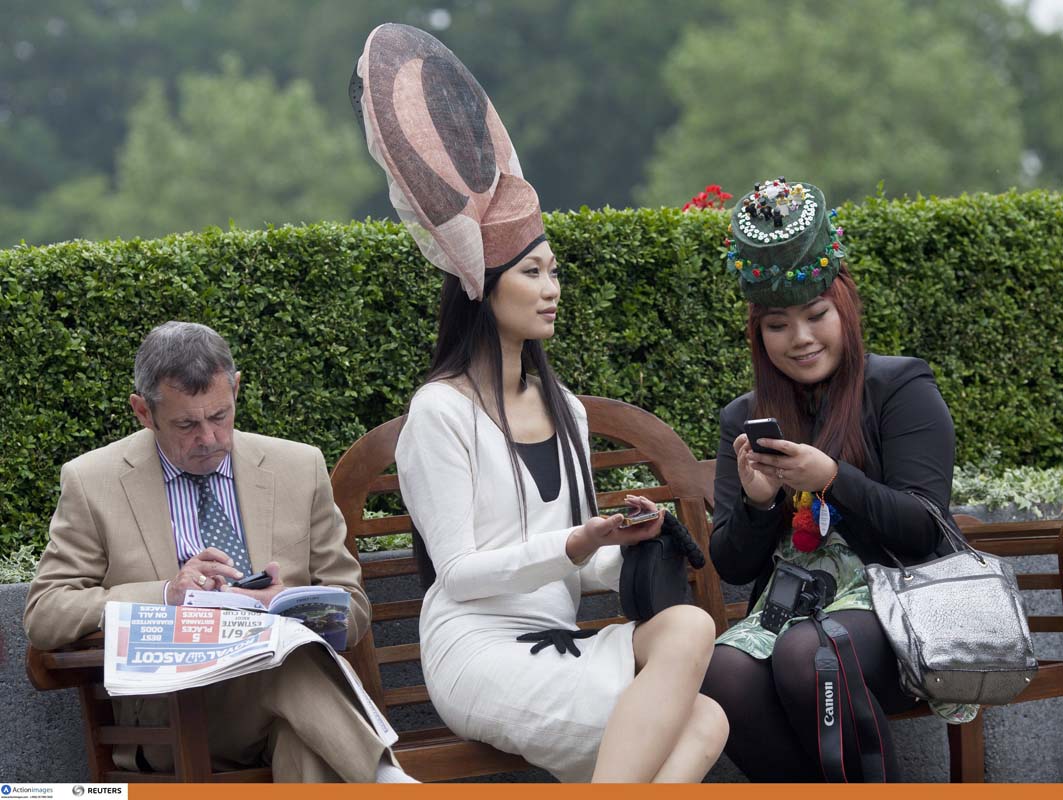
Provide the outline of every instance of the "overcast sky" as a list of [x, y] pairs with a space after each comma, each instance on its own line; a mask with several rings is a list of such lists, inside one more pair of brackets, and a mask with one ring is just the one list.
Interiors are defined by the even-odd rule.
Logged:
[[[1045, 31], [1063, 31], [1063, 0], [1031, 0], [1030, 15], [1035, 25]], [[1006, 0], [1019, 5], [1023, 0]]]

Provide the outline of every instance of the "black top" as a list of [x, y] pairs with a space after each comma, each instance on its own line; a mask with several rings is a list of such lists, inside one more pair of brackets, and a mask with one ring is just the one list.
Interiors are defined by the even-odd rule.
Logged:
[[[926, 362], [915, 358], [868, 355], [865, 364], [863, 431], [868, 454], [863, 470], [839, 460], [839, 473], [826, 497], [843, 515], [837, 530], [863, 562], [895, 565], [882, 548], [886, 546], [904, 564], [918, 564], [951, 551], [928, 511], [909, 492], [922, 494], [948, 513], [955, 452], [953, 421]], [[714, 525], [710, 546], [712, 562], [724, 581], [737, 585], [755, 581], [750, 608], [765, 588], [773, 567], [772, 554], [780, 538], [790, 532], [790, 516], [781, 491], [772, 510], [763, 511], [745, 504], [732, 444], [752, 410], [752, 392], [732, 401], [720, 414], [721, 440], [717, 455]]]
[[543, 502], [550, 502], [557, 499], [560, 491], [561, 479], [561, 471], [557, 445], [557, 433], [546, 440], [536, 443], [515, 443], [518, 453], [532, 475], [534, 479]]

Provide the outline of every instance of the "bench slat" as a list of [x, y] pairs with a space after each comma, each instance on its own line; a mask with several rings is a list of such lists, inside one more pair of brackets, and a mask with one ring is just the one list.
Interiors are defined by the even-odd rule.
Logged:
[[597, 494], [599, 509], [612, 509], [621, 508], [627, 505], [625, 499], [627, 495], [635, 493], [645, 497], [655, 502], [670, 502], [674, 499], [672, 490], [666, 486], [650, 487], [620, 490], [613, 492], [602, 492]]
[[[132, 772], [121, 770], [110, 770], [105, 773], [107, 782], [120, 783], [137, 783], [168, 784], [177, 782], [175, 775], [166, 773], [144, 772]], [[263, 779], [269, 781], [272, 777]]]
[[408, 533], [412, 531], [412, 519], [407, 515], [397, 515], [393, 516], [371, 519], [361, 519], [354, 522], [348, 527], [348, 533], [353, 535], [357, 538], [361, 538], [402, 533]]
[[423, 782], [445, 781], [528, 769], [530, 765], [519, 756], [502, 752], [482, 743], [459, 740], [452, 740], [437, 744], [424, 744], [404, 747], [400, 744], [396, 749], [396, 754], [403, 767], [410, 775]]
[[42, 653], [41, 660], [44, 667], [50, 670], [58, 670], [88, 668], [99, 667], [103, 665], [104, 657], [104, 650], [100, 649]]
[[101, 725], [99, 731], [100, 742], [109, 745], [125, 744], [172, 745], [174, 740], [174, 733], [170, 728], [164, 727]]
[[396, 601], [373, 604], [372, 609], [372, 621], [377, 622], [415, 618], [419, 618], [422, 600], [414, 600]]
[[[223, 783], [272, 783], [272, 773], [269, 767], [259, 767], [229, 772], [215, 772], [212, 777], [212, 782]], [[132, 772], [121, 770], [110, 770], [106, 772], [106, 781], [117, 783], [154, 783], [165, 784], [177, 782], [174, 775], [165, 773], [143, 772]]]
[[1056, 555], [1059, 551], [1060, 543], [1053, 539], [1039, 539], [997, 540], [975, 540], [972, 545], [977, 549], [999, 556]]
[[1063, 617], [1057, 616], [1031, 616], [1027, 618], [1031, 633], [1054, 633], [1063, 632]]
[[417, 561], [412, 557], [404, 557], [370, 562], [362, 561], [361, 565], [363, 580], [418, 574]]
[[1063, 578], [1060, 574], [1046, 573], [1029, 573], [1016, 575], [1020, 589], [1035, 590], [1052, 590], [1059, 591], [1063, 585]]
[[729, 622], [738, 621], [747, 617], [748, 601], [741, 601], [737, 602], [729, 603], [725, 605], [726, 617]]
[[425, 685], [415, 685], [389, 689], [385, 689], [384, 694], [385, 705], [389, 708], [399, 706], [431, 702]]
[[399, 487], [398, 476], [394, 474], [382, 475], [375, 478], [369, 483], [368, 490], [368, 496], [372, 496], [390, 493], [399, 493]]
[[444, 726], [432, 728], [418, 729], [398, 732], [399, 738], [397, 744], [397, 748], [409, 747], [432, 744], [440, 744], [465, 741]]
[[1013, 538], [1017, 536], [1041, 536], [1051, 538], [1063, 535], [1063, 520], [1037, 520], [1029, 521], [1002, 523], [992, 523], [973, 525], [960, 524], [960, 529], [970, 539]]
[[378, 647], [376, 651], [377, 659], [379, 664], [403, 663], [404, 662], [419, 661], [421, 652], [419, 643], [408, 644]]
[[1030, 686], [1011, 702], [1015, 703], [1058, 697], [1063, 693], [1063, 661], [1047, 661], [1041, 660], [1039, 664], [1038, 672], [1031, 682]]
[[634, 448], [620, 450], [595, 452], [591, 454], [591, 467], [595, 471], [627, 466], [631, 466], [648, 463], [650, 459], [641, 451]]
[[623, 624], [631, 621], [621, 615], [616, 617], [591, 620], [577, 622], [578, 627], [585, 630], [590, 629], [600, 629], [611, 624]]

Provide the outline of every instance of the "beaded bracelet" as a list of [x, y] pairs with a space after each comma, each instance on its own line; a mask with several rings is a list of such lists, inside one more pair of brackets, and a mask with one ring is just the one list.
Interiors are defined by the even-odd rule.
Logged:
[[836, 461], [835, 464], [835, 469], [833, 475], [821, 491], [816, 495], [822, 504], [826, 504], [825, 496], [835, 481], [839, 473], [839, 468]]

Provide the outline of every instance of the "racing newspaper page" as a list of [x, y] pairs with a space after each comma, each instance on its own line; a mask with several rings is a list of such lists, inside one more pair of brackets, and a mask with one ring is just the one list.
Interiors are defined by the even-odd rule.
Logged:
[[311, 643], [326, 648], [341, 669], [381, 739], [390, 746], [397, 740], [397, 734], [371, 700], [348, 662], [319, 636], [295, 619], [251, 610], [162, 605], [107, 601], [104, 615], [105, 653], [104, 684], [111, 696], [154, 694], [205, 685], [277, 666], [297, 647]]

